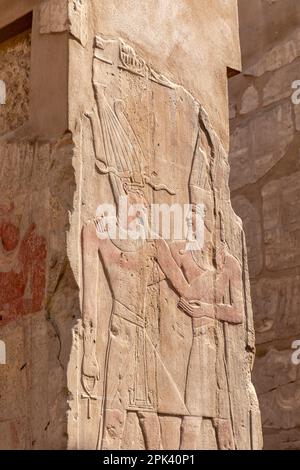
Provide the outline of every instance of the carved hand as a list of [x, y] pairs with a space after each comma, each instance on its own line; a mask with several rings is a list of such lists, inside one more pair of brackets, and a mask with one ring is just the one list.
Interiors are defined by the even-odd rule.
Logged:
[[98, 362], [95, 353], [91, 353], [93, 354], [84, 354], [83, 361], [83, 374], [88, 377], [95, 378], [99, 381], [100, 376], [100, 372]]
[[182, 297], [183, 297], [190, 302], [194, 302], [199, 301], [201, 304], [201, 301], [207, 296], [206, 294], [211, 291], [212, 287], [211, 285], [204, 282], [203, 282], [201, 286], [199, 286], [199, 281], [198, 283], [196, 279], [196, 282], [192, 282], [188, 287], [188, 288], [183, 291]]
[[221, 304], [217, 304], [216, 309], [216, 317], [218, 320], [227, 322], [235, 324], [239, 324], [243, 323], [243, 317], [242, 310], [240, 311], [238, 310], [234, 307], [230, 305]]
[[214, 313], [213, 306], [209, 304], [205, 304], [200, 302], [201, 301], [189, 301], [183, 298], [182, 297], [179, 301], [178, 306], [187, 314], [192, 318], [200, 318], [205, 317], [214, 318]]
[[83, 357], [82, 372], [82, 377], [83, 385], [85, 389], [89, 394], [93, 392], [95, 386], [97, 381], [100, 380], [100, 370], [98, 362], [95, 353], [90, 354], [86, 352]]
[[94, 222], [96, 230], [97, 235], [101, 237], [103, 234], [107, 233], [107, 226], [105, 224], [105, 220], [104, 218], [101, 220], [95, 219]]

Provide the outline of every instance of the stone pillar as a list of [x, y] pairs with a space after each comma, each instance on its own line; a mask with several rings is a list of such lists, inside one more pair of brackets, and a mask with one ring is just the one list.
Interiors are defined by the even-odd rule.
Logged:
[[234, 208], [243, 221], [246, 234], [257, 341], [257, 357], [254, 370], [254, 380], [260, 401], [264, 426], [265, 449], [300, 449], [300, 437], [299, 428], [300, 412], [298, 395], [300, 328], [299, 314], [300, 292], [300, 163], [299, 154], [300, 132], [299, 68], [300, 62], [300, 38], [299, 33], [300, 5], [297, 0], [270, 2], [262, 0], [239, 0], [243, 66], [243, 73], [230, 80], [231, 133], [232, 145], [230, 156], [232, 201]]
[[261, 447], [260, 413], [250, 375], [255, 351], [245, 243], [241, 222], [232, 210], [229, 193], [227, 75], [240, 68], [236, 2], [211, 1], [81, 0], [9, 1], [0, 22], [0, 78], [6, 85], [6, 104], [0, 107], [1, 136], [0, 277], [0, 339], [6, 346], [6, 365], [0, 367], [0, 423], [2, 448], [52, 449], [252, 449]]

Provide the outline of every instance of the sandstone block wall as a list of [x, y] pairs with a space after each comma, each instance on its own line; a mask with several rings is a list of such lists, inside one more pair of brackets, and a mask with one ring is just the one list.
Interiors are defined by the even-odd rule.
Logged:
[[239, 0], [239, 8], [243, 73], [230, 80], [231, 146], [230, 156], [231, 172], [230, 184], [233, 206], [238, 215], [242, 218], [246, 235], [256, 335], [257, 354], [254, 370], [254, 380], [258, 393], [262, 414], [265, 448], [270, 449], [300, 449], [298, 392], [300, 368], [292, 362], [292, 343], [300, 338], [300, 285], [299, 281], [300, 251], [299, 237], [300, 231], [300, 158], [299, 152], [300, 134], [299, 119], [300, 105], [293, 103], [292, 96], [295, 91], [292, 85], [300, 76], [300, 47], [299, 37], [300, 3], [296, 0], [279, 1], [255, 0], [250, 2]]

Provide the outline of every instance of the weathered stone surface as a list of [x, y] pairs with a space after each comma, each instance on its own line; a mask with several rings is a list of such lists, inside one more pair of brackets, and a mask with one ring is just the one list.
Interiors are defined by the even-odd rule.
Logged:
[[257, 280], [253, 280], [252, 287], [253, 308], [254, 312], [256, 337], [257, 337], [257, 344], [261, 344], [293, 337], [300, 327], [299, 316], [300, 298], [299, 275], [294, 276], [284, 276], [272, 278], [268, 277]]
[[[57, 97], [49, 92], [49, 88], [57, 86], [53, 75], [59, 76], [58, 96], [64, 88], [65, 71], [62, 63], [58, 63], [63, 39], [60, 35], [56, 37], [55, 62], [52, 53], [52, 42], [45, 37], [40, 43], [39, 28], [39, 8], [34, 8], [35, 28], [0, 43], [0, 74], [7, 84], [7, 103], [0, 107], [0, 144], [1, 166], [0, 172], [1, 190], [0, 215], [0, 336], [6, 347], [6, 365], [1, 365], [0, 394], [1, 449], [61, 449], [67, 447], [66, 420], [68, 391], [67, 387], [66, 368], [70, 354], [71, 331], [77, 313], [74, 295], [76, 288], [66, 255], [66, 232], [69, 226], [68, 213], [71, 209], [74, 189], [74, 176], [72, 166], [72, 140], [63, 125], [57, 134], [52, 132], [53, 126], [59, 128], [64, 111], [63, 103], [54, 111]], [[6, 15], [24, 15], [33, 2], [11, 2], [9, 8], [1, 3]], [[47, 138], [39, 131], [43, 125], [43, 112], [47, 126]], [[45, 63], [40, 56], [47, 57], [45, 69], [40, 68]], [[39, 80], [44, 74], [48, 76], [48, 81]], [[8, 23], [19, 18], [10, 16]], [[39, 106], [35, 106], [37, 96], [40, 101]], [[56, 72], [51, 68], [56, 63]], [[48, 101], [42, 101], [46, 94]], [[40, 66], [36, 70], [36, 60]]]
[[275, 106], [264, 111], [259, 111], [250, 117], [247, 121], [243, 120], [233, 130], [231, 144], [230, 163], [234, 169], [231, 173], [231, 186], [232, 190], [236, 190], [248, 184], [253, 184], [269, 172], [275, 165], [285, 154], [294, 136], [294, 128], [292, 116], [292, 102], [286, 102], [283, 104], [276, 104]]
[[263, 206], [264, 228], [265, 255], [266, 267], [271, 270], [288, 268], [300, 265], [300, 172], [269, 182], [262, 190]]
[[289, 39], [277, 45], [263, 55], [263, 57], [255, 64], [245, 68], [245, 75], [252, 75], [256, 77], [259, 77], [263, 75], [267, 72], [271, 72], [279, 69], [284, 66], [292, 63], [300, 54], [300, 32], [298, 29], [293, 36]]
[[240, 114], [246, 114], [258, 108], [259, 102], [259, 95], [257, 90], [252, 86], [248, 87], [250, 88], [247, 88], [242, 97], [241, 101], [241, 105]]
[[[263, 102], [264, 106], [267, 106], [278, 101], [286, 99], [291, 99], [292, 95], [295, 91], [292, 87], [293, 82], [299, 80], [299, 74], [300, 58], [298, 57], [293, 63], [289, 65], [277, 70], [275, 74], [271, 74], [263, 89]], [[298, 111], [299, 106], [294, 106], [295, 111]]]
[[[297, 0], [276, 1], [260, 0], [239, 0], [242, 49], [244, 72], [230, 81], [230, 106], [237, 111], [231, 121], [232, 138], [231, 171], [231, 189], [233, 193], [233, 206], [243, 221], [247, 242], [257, 348], [257, 356], [253, 374], [262, 412], [264, 443], [266, 449], [299, 449], [299, 365], [292, 362], [293, 353], [292, 344], [300, 339], [299, 303], [300, 299], [300, 247], [299, 243], [300, 197], [299, 123], [300, 107], [295, 100], [295, 81], [299, 79], [299, 31], [300, 5]], [[255, 89], [258, 93], [259, 98], [258, 107], [245, 115], [245, 95]]]
[[67, 2], [60, 0], [46, 0], [41, 3], [40, 10], [40, 34], [59, 33], [64, 32], [68, 30], [68, 7]]
[[235, 196], [232, 201], [233, 207], [236, 212], [242, 219], [246, 235], [249, 269], [252, 276], [258, 275], [261, 271], [263, 267], [263, 259], [262, 246], [263, 240], [261, 223], [262, 223], [258, 209], [244, 196]]
[[[25, 124], [9, 132], [5, 127], [0, 142], [2, 165], [0, 171], [2, 194], [0, 209], [0, 336], [7, 346], [7, 364], [0, 367], [0, 426], [5, 435], [0, 444], [2, 449], [258, 449], [262, 447], [260, 413], [251, 375], [254, 352], [254, 332], [245, 240], [240, 221], [232, 209], [228, 181], [226, 66], [237, 69], [239, 62], [235, 1], [221, 2], [182, 0], [176, 3], [164, 0], [154, 9], [148, 1], [49, 1], [34, 3], [30, 81], [29, 117]], [[152, 219], [146, 211], [154, 204], [190, 206], [183, 219], [185, 230], [179, 237], [165, 235], [158, 224], [145, 238], [126, 239], [127, 224], [144, 231]], [[107, 210], [100, 204], [111, 204], [116, 210], [118, 234], [108, 236]], [[192, 237], [198, 215], [204, 215], [204, 244], [200, 247]], [[199, 60], [191, 53], [196, 44], [201, 44], [200, 62], [205, 80], [198, 81]], [[122, 215], [122, 201], [140, 206], [133, 213]], [[214, 60], [208, 60], [216, 49], [209, 39], [212, 33], [220, 47]], [[28, 0], [17, 11], [22, 14], [33, 6]], [[12, 10], [10, 22], [16, 19]], [[42, 83], [41, 76], [50, 78]]]
[[254, 375], [254, 379], [260, 398], [261, 405], [264, 410], [264, 418], [263, 425], [268, 431], [291, 430], [296, 430], [299, 426], [300, 417], [299, 398], [299, 369], [292, 364], [290, 350], [276, 350], [271, 348], [262, 358], [257, 358], [257, 364]]
[[29, 116], [29, 79], [30, 63], [31, 41], [31, 34], [28, 32], [5, 42], [2, 46], [0, 52], [0, 61], [1, 65], [0, 74], [0, 78], [6, 86], [6, 99], [4, 104], [0, 105], [0, 134], [13, 130], [25, 123]]

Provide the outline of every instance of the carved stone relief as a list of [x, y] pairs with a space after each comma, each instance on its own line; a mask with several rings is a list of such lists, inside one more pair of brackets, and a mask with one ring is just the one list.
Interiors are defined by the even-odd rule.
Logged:
[[[259, 447], [259, 412], [250, 377], [250, 364], [248, 360], [245, 339], [253, 334], [251, 307], [247, 287], [248, 275], [241, 228], [231, 208], [228, 184], [229, 169], [226, 154], [202, 106], [187, 92], [153, 69], [132, 46], [122, 40], [108, 39], [97, 36], [94, 42], [93, 68], [91, 85], [94, 91], [94, 107], [83, 116], [85, 134], [83, 141], [83, 181], [90, 181], [82, 189], [83, 218], [82, 243], [83, 308], [83, 340], [81, 374], [80, 413], [85, 429], [82, 446], [86, 435], [93, 436], [93, 445], [99, 449], [143, 448], [148, 449], [176, 448], [187, 449], [217, 448], [224, 449]], [[153, 204], [190, 204], [191, 210], [187, 217], [187, 226], [193, 229], [199, 204], [204, 204], [204, 246], [188, 251], [189, 238], [166, 240], [159, 231], [149, 237], [129, 240], [122, 237], [125, 227], [134, 220], [147, 220], [147, 209]], [[118, 235], [110, 236], [103, 213], [97, 212], [98, 205], [112, 202], [117, 210]], [[120, 196], [129, 204], [138, 204], [141, 210], [125, 220], [120, 215]], [[245, 353], [236, 355], [236, 347]], [[249, 365], [249, 370], [245, 371], [245, 360]]]

